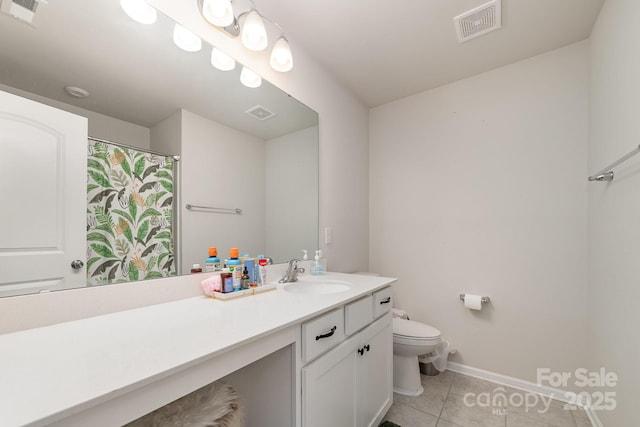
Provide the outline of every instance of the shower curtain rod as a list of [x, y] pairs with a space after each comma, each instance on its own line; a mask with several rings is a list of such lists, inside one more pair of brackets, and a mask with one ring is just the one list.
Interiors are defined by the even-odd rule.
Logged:
[[106, 143], [118, 146], [124, 148], [132, 149], [154, 155], [162, 156], [167, 157], [171, 157], [175, 162], [180, 160], [180, 155], [174, 155], [156, 152], [149, 150], [117, 142], [107, 140], [93, 137], [89, 136], [88, 139], [98, 142]]
[[640, 145], [619, 159], [597, 173], [588, 177], [588, 181], [612, 181], [614, 178], [614, 173], [612, 169], [640, 152]]

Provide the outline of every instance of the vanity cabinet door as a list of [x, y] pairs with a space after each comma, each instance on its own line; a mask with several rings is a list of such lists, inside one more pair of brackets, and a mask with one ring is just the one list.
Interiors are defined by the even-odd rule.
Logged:
[[392, 403], [392, 356], [392, 328], [390, 318], [386, 317], [374, 323], [361, 333], [360, 348], [364, 349], [362, 356], [358, 356], [357, 386], [360, 391], [358, 416], [356, 426], [377, 426]]
[[373, 323], [361, 332], [348, 339], [313, 362], [302, 369], [302, 410], [303, 426], [348, 426], [377, 426], [392, 403], [392, 335], [391, 316], [387, 315]]
[[302, 369], [302, 410], [303, 426], [308, 427], [319, 426], [355, 426], [358, 400], [358, 393], [356, 385], [356, 372], [358, 359], [356, 341], [353, 339], [349, 339]]

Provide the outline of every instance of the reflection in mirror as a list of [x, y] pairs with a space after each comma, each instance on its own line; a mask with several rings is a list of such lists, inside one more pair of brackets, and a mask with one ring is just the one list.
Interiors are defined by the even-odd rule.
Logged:
[[[0, 90], [88, 118], [83, 147], [76, 148], [86, 155], [88, 136], [145, 151], [180, 156], [175, 184], [175, 215], [170, 219], [176, 223], [175, 254], [177, 273], [189, 273], [192, 263], [203, 264], [210, 246], [217, 247], [220, 258], [226, 258], [231, 246], [253, 256], [263, 254], [280, 263], [300, 255], [303, 249], [312, 250], [318, 247], [318, 118], [315, 112], [264, 80], [258, 88], [249, 88], [240, 83], [241, 64], [229, 71], [220, 71], [211, 65], [212, 47], [204, 44], [198, 52], [187, 52], [177, 47], [173, 42], [174, 22], [159, 13], [155, 23], [146, 26], [129, 18], [116, 1], [89, 0], [81, 2], [54, 2], [38, 5], [31, 25], [0, 12]], [[128, 259], [109, 279], [114, 262], [100, 274], [106, 274], [99, 283], [144, 279], [148, 264], [137, 261], [138, 277], [131, 273], [132, 259]], [[45, 283], [40, 286], [21, 288], [15, 284], [31, 279], [17, 275], [0, 282], [0, 295], [5, 296], [61, 288]], [[150, 219], [146, 231], [123, 238], [140, 255], [152, 246], [139, 246], [147, 239], [152, 228], [166, 225], [161, 218]], [[136, 191], [143, 199], [113, 196], [121, 212], [129, 212], [132, 200], [138, 208], [154, 204], [139, 187], [147, 184], [138, 181]], [[10, 224], [3, 222], [1, 234], [9, 227], [18, 230], [34, 229], [34, 217], [25, 215]], [[186, 210], [186, 205], [242, 210], [240, 215], [202, 209]], [[87, 270], [86, 263], [97, 253], [90, 240], [87, 253], [77, 257], [84, 262], [83, 275]], [[14, 251], [8, 242], [0, 243], [0, 264]], [[117, 218], [113, 223], [114, 234], [124, 236], [123, 225]], [[144, 188], [161, 191], [163, 177]], [[155, 265], [163, 252], [159, 246], [145, 254], [155, 256]], [[119, 162], [122, 155], [112, 152], [105, 160]], [[83, 219], [87, 208], [86, 193], [81, 200]], [[0, 178], [4, 183], [13, 181], [3, 169]], [[82, 228], [91, 229], [92, 222], [83, 220]], [[25, 199], [31, 196], [13, 192], [12, 196]], [[134, 182], [135, 163], [128, 165]], [[8, 196], [7, 187], [2, 187], [3, 199]], [[121, 147], [118, 152], [136, 154]], [[32, 262], [22, 269], [36, 268]], [[89, 95], [80, 99], [84, 89]], [[66, 260], [62, 270], [70, 268]], [[112, 253], [117, 258], [118, 247]]]

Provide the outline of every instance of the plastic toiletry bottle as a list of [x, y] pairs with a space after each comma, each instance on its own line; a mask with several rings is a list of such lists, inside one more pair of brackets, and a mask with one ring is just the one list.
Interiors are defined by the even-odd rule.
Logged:
[[226, 266], [228, 267], [232, 267], [241, 266], [242, 263], [238, 256], [239, 254], [238, 248], [231, 248], [229, 254], [229, 259], [226, 260]]
[[233, 278], [231, 272], [229, 268], [223, 268], [220, 276], [222, 281], [221, 291], [224, 293], [232, 292], [233, 288]]
[[242, 272], [242, 289], [248, 289], [250, 286], [250, 278], [248, 270], [246, 264]]
[[313, 275], [320, 275], [324, 274], [324, 267], [320, 260], [320, 258], [321, 250], [316, 250], [314, 260], [311, 265], [310, 271], [312, 276]]
[[[255, 258], [245, 258], [243, 261], [243, 265], [244, 267], [247, 271], [249, 283], [253, 283], [257, 282], [256, 275], [257, 275], [256, 270], [257, 263]], [[244, 269], [243, 272], [244, 274]]]
[[263, 258], [259, 260], [259, 269], [260, 281], [259, 285], [262, 286], [267, 285], [267, 266], [268, 260]]
[[230, 270], [232, 274], [232, 291], [238, 291], [242, 289], [242, 272], [241, 267], [237, 266], [239, 267], [230, 267]]
[[193, 264], [190, 272], [193, 274], [196, 273], [202, 273], [203, 270], [202, 269], [200, 265], [201, 264]]
[[217, 247], [210, 247], [208, 250], [208, 256], [205, 261], [205, 271], [210, 272], [219, 271], [221, 267], [221, 262], [217, 255]]

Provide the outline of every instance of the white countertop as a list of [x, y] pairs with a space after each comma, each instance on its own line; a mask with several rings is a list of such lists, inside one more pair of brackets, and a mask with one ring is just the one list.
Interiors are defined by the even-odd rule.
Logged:
[[0, 418], [3, 427], [33, 424], [44, 425], [49, 420], [59, 420], [60, 416], [73, 408], [88, 408], [106, 396], [120, 396], [152, 381], [166, 376], [313, 317], [391, 284], [395, 279], [379, 277], [331, 273], [322, 276], [327, 279], [348, 281], [352, 286], [348, 291], [323, 295], [297, 294], [280, 289], [227, 301], [216, 300], [202, 296], [6, 334], [0, 336]]

